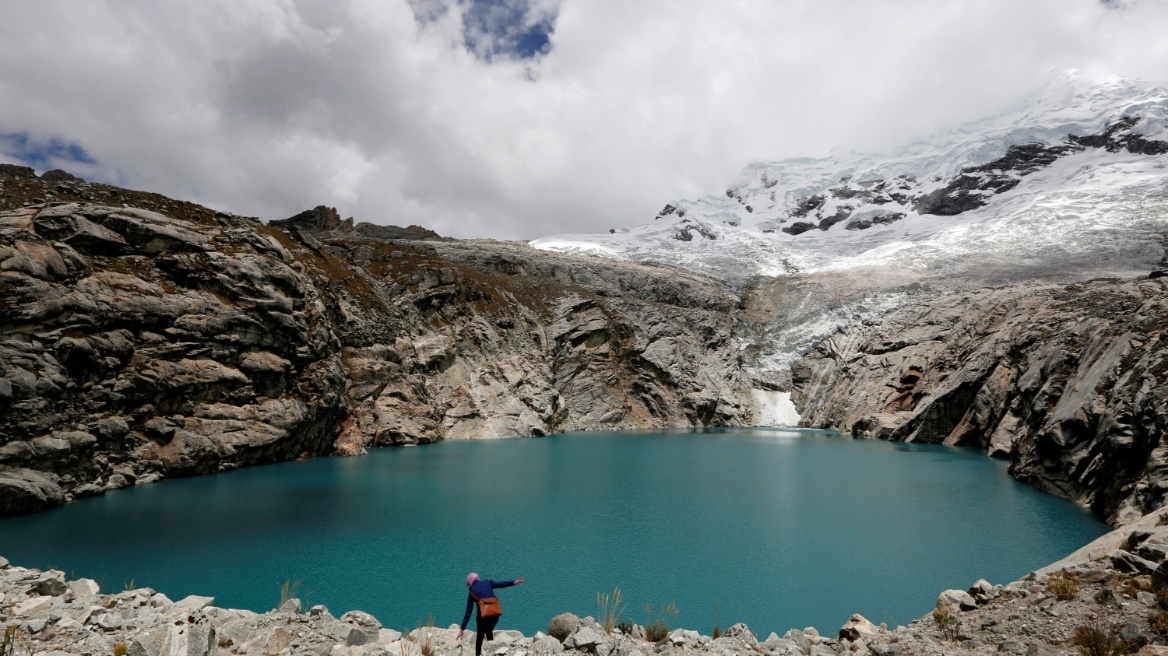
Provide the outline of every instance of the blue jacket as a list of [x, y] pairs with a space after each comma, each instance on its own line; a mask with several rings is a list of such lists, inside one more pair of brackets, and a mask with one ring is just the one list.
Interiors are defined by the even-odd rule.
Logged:
[[503, 581], [486, 580], [479, 578], [470, 587], [468, 594], [465, 613], [459, 629], [464, 631], [473, 609], [477, 605], [475, 601], [474, 596], [484, 599], [495, 598], [497, 595], [492, 591], [496, 588], [510, 587], [515, 585], [515, 580]]

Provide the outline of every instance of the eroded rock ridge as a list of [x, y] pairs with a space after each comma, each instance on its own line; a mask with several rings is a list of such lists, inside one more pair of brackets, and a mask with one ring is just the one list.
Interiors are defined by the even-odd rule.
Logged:
[[524, 436], [579, 429], [739, 425], [749, 421], [750, 382], [743, 376], [734, 328], [740, 298], [720, 282], [676, 269], [541, 252], [520, 243], [444, 240], [421, 227], [395, 228], [342, 221], [333, 209], [316, 208], [274, 226], [162, 197], [6, 165], [0, 172], [0, 476], [0, 515], [32, 511], [73, 498], [159, 478], [217, 472], [243, 465], [331, 453], [356, 454], [371, 446], [463, 438]]

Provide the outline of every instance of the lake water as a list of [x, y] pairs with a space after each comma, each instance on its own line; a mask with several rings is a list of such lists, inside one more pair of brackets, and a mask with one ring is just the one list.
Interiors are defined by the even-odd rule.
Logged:
[[824, 437], [790, 431], [736, 430], [722, 432], [563, 435], [540, 439], [442, 443], [418, 448], [380, 449], [362, 458], [328, 458], [251, 468], [216, 476], [168, 481], [87, 499], [56, 510], [0, 521], [0, 553], [17, 565], [60, 568], [72, 577], [96, 578], [109, 593], [130, 584], [153, 587], [176, 600], [188, 594], [213, 595], [220, 606], [268, 610], [277, 604], [284, 580], [299, 579], [301, 599], [327, 605], [336, 616], [355, 607], [372, 613], [388, 628], [411, 628], [430, 613], [440, 627], [461, 621], [466, 596], [463, 578], [472, 570], [494, 580], [526, 576], [524, 586], [499, 591], [505, 613], [499, 628], [517, 628], [530, 635], [562, 611], [596, 615], [596, 594], [620, 586], [633, 621], [644, 622], [642, 605], [675, 602], [680, 611], [673, 625], [710, 632], [716, 619], [722, 628], [742, 620], [762, 635], [811, 625], [832, 634], [856, 611], [877, 623], [906, 624], [930, 611], [940, 590], [967, 587], [980, 577], [1002, 584], [1061, 557], [1108, 530], [1088, 512], [1008, 478], [1004, 464], [973, 450]]

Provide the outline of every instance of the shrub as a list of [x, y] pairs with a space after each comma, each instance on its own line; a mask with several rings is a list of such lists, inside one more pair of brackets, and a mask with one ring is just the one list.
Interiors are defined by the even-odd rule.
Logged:
[[616, 587], [611, 594], [597, 592], [598, 618], [605, 631], [606, 635], [611, 635], [615, 626], [623, 613], [622, 596], [619, 587]]
[[940, 633], [943, 638], [952, 642], [957, 642], [960, 636], [960, 630], [961, 626], [960, 622], [953, 614], [942, 611], [935, 611], [933, 614], [934, 621], [937, 626]]
[[120, 642], [115, 644], [113, 648], [113, 652], [114, 656], [125, 656], [128, 650], [128, 646], [124, 642]]
[[1057, 600], [1064, 601], [1072, 600], [1077, 596], [1079, 588], [1078, 580], [1078, 576], [1065, 571], [1061, 571], [1050, 574], [1047, 580], [1046, 585], [1047, 591], [1053, 595]]
[[665, 639], [671, 629], [671, 625], [678, 615], [678, 610], [674, 601], [667, 604], [659, 603], [656, 610], [649, 604], [643, 605], [647, 618], [645, 627], [646, 639], [652, 642], [659, 642]]
[[1113, 630], [1097, 625], [1082, 625], [1075, 629], [1072, 638], [1072, 643], [1082, 656], [1120, 656], [1131, 653], [1131, 647]]

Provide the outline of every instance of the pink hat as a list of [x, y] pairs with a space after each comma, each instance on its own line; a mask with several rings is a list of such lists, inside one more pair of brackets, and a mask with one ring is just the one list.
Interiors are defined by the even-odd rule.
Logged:
[[479, 579], [479, 575], [473, 572], [467, 575], [466, 582], [468, 586], [469, 586]]

